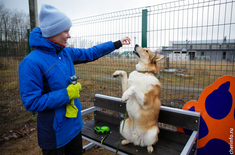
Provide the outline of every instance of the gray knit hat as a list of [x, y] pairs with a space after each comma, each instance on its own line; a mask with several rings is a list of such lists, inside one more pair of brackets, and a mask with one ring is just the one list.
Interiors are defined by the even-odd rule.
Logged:
[[42, 32], [42, 36], [46, 38], [54, 36], [68, 29], [72, 26], [71, 20], [68, 17], [68, 16], [63, 13], [56, 8], [52, 6], [47, 4], [43, 4], [41, 8], [40, 14], [39, 15], [39, 19], [40, 27]]

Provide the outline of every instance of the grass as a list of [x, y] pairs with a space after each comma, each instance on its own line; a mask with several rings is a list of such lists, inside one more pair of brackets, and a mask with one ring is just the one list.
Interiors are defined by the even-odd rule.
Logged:
[[0, 60], [0, 92], [1, 94], [0, 101], [3, 101], [9, 99], [10, 95], [8, 94], [16, 94], [16, 92], [19, 92], [18, 75], [18, 67], [20, 63], [20, 60], [12, 57], [1, 57]]
[[[163, 71], [166, 62], [162, 61], [159, 64], [161, 71], [162, 69], [161, 75], [162, 79], [161, 80], [162, 84], [171, 88], [162, 91], [161, 98], [166, 105], [177, 107], [182, 107], [184, 103], [190, 100], [197, 100], [199, 96], [202, 91], [197, 91], [203, 89], [212, 84], [215, 80], [224, 75], [235, 75], [234, 68], [234, 64], [229, 63], [225, 62], [212, 62], [208, 61], [196, 60], [197, 61], [183, 62], [170, 62], [170, 68], [184, 69], [186, 74], [191, 75], [191, 78], [180, 77], [173, 73], [168, 73]], [[94, 93], [99, 93], [114, 96], [121, 97], [121, 85], [120, 80], [111, 80], [106, 78], [111, 78], [113, 73], [117, 70], [125, 70], [128, 74], [135, 69], [135, 65], [138, 61], [110, 58], [103, 58], [93, 62], [86, 64], [76, 66], [75, 69], [79, 76], [83, 86], [90, 85], [88, 86], [94, 85], [90, 88], [90, 92], [87, 92], [86, 99], [92, 101]], [[177, 87], [181, 87], [180, 92]], [[188, 88], [192, 88], [189, 92]], [[83, 85], [83, 80], [86, 82]], [[103, 89], [100, 88], [107, 88]], [[93, 76], [96, 75], [96, 77]]]
[[[160, 61], [159, 65], [161, 70], [161, 79], [162, 85], [167, 86], [167, 89], [162, 90], [161, 98], [164, 104], [171, 106], [180, 107], [187, 101], [192, 99], [197, 100], [201, 92], [198, 92], [198, 87], [203, 89], [212, 84], [215, 80], [224, 75], [235, 75], [235, 71], [234, 64], [223, 61], [218, 62], [214, 62], [202, 60], [194, 60], [196, 61], [180, 62], [170, 62], [170, 68], [175, 68], [183, 70], [184, 74], [190, 75], [191, 78], [186, 78], [173, 73], [164, 72], [164, 66], [166, 66], [165, 61]], [[95, 93], [104, 94], [119, 97], [122, 95], [121, 84], [120, 80], [112, 79], [112, 74], [117, 70], [125, 70], [128, 74], [132, 71], [135, 70], [136, 60], [119, 58], [106, 58], [104, 57], [92, 62], [84, 64], [76, 65], [75, 68], [76, 73], [79, 77], [79, 81], [82, 85], [83, 89], [80, 99], [84, 104], [88, 103], [93, 102], [93, 98]], [[18, 73], [18, 67], [22, 59], [23, 58], [5, 57], [0, 57], [0, 86], [1, 94], [0, 101], [2, 102], [12, 100], [8, 97], [14, 94], [19, 94]], [[20, 96], [14, 96], [20, 100]], [[190, 92], [188, 88], [193, 88]]]
[[[163, 72], [161, 72], [162, 76], [165, 80], [162, 82], [173, 82], [175, 86], [180, 86], [181, 84], [182, 83], [178, 84], [179, 81], [183, 79], [185, 83], [186, 85], [191, 86], [192, 82], [195, 86], [202, 86], [202, 87], [206, 84], [214, 82], [214, 80], [223, 75], [233, 75], [235, 74], [234, 69], [234, 64], [230, 64], [225, 62], [210, 62], [198, 60], [197, 61], [183, 62], [171, 62], [170, 64], [170, 68], [174, 68], [183, 69], [187, 72], [187, 74], [191, 75], [194, 77], [191, 79], [184, 79], [185, 78], [175, 76], [169, 73]], [[125, 61], [117, 59], [102, 58], [102, 59], [96, 61], [88, 64], [76, 67], [76, 71], [80, 73], [81, 75], [85, 74], [86, 75], [101, 75], [111, 77], [112, 73], [118, 69], [127, 71], [127, 73], [129, 73], [133, 70], [135, 70], [135, 67], [136, 61]], [[159, 64], [162, 71], [164, 68], [164, 61], [163, 61]], [[204, 79], [204, 84], [201, 82], [203, 77]]]

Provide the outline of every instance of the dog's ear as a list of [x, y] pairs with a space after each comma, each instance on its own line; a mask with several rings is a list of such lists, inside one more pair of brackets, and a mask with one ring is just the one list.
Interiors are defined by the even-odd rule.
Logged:
[[155, 53], [153, 57], [152, 55], [151, 61], [156, 62], [160, 61], [161, 60], [166, 56], [164, 55], [156, 55]]
[[157, 62], [161, 60], [166, 56], [164, 55], [157, 55], [156, 60]]

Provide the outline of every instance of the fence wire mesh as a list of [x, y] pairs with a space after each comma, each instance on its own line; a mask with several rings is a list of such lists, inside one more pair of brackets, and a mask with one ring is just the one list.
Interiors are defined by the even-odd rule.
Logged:
[[[85, 108], [92, 105], [94, 94], [98, 93], [108, 95], [120, 97], [122, 96], [120, 80], [112, 78], [112, 73], [118, 70], [125, 70], [128, 74], [134, 70], [137, 62], [132, 53], [135, 44], [144, 45], [156, 53], [165, 55], [165, 59], [160, 62], [162, 90], [161, 95], [161, 100], [163, 105], [171, 106], [181, 108], [188, 100], [197, 100], [202, 91], [220, 77], [224, 75], [235, 75], [234, 69], [235, 53], [235, 13], [233, 0], [197, 0], [191, 1], [178, 1], [152, 6], [121, 11], [80, 19], [74, 20], [71, 30], [71, 34], [72, 38], [70, 39], [69, 46], [81, 48], [87, 48], [105, 41], [115, 41], [129, 35], [132, 41], [131, 46], [126, 46], [94, 62], [75, 66], [76, 70], [76, 74], [80, 77], [79, 81], [81, 82], [84, 89], [80, 98]], [[143, 27], [147, 27], [147, 35], [146, 40], [143, 39]], [[143, 11], [147, 11], [147, 15], [143, 16]], [[146, 23], [142, 23], [146, 17]]]
[[26, 113], [21, 100], [19, 91], [18, 74], [18, 67], [23, 58], [29, 53], [28, 48], [27, 29], [23, 30], [1, 29], [0, 32], [0, 135], [3, 139], [4, 133], [7, 129], [8, 125], [11, 129], [13, 125], [10, 123], [16, 122], [17, 126], [19, 124], [18, 120], [25, 120], [25, 116], [29, 116], [33, 114], [30, 112]]
[[[215, 80], [224, 75], [231, 75], [235, 76], [235, 69], [234, 65], [235, 57], [235, 0], [184, 0], [152, 6], [119, 11], [75, 20], [72, 21], [73, 25], [70, 32], [72, 37], [67, 45], [79, 48], [88, 48], [100, 43], [108, 41], [116, 41], [128, 35], [132, 40], [131, 45], [123, 47], [93, 62], [77, 65], [75, 66], [76, 72], [83, 87], [83, 91], [80, 98], [84, 108], [92, 106], [94, 94], [98, 93], [112, 96], [121, 97], [122, 93], [120, 80], [112, 78], [112, 73], [118, 70], [125, 70], [128, 74], [134, 70], [137, 62], [132, 53], [135, 44], [144, 45], [156, 53], [165, 55], [165, 59], [160, 62], [162, 90], [161, 93], [161, 100], [163, 105], [171, 106], [181, 108], [188, 100], [197, 100], [201, 92], [208, 86], [212, 84]], [[15, 110], [22, 111], [22, 103], [20, 99], [18, 81], [18, 66], [22, 59], [28, 54], [27, 31], [10, 32], [1, 30], [0, 44], [0, 87], [1, 123], [5, 123], [4, 113], [11, 111], [14, 106]], [[146, 27], [146, 39], [143, 38], [143, 27]], [[142, 18], [147, 18], [146, 23], [142, 22]], [[144, 9], [147, 12], [145, 17], [143, 14]]]

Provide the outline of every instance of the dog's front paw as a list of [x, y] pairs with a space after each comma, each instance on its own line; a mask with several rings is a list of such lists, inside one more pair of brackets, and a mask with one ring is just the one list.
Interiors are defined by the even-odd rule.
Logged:
[[121, 99], [121, 102], [124, 102], [128, 100], [129, 99], [129, 95], [128, 95], [124, 93]]
[[127, 72], [124, 71], [118, 70], [114, 72], [113, 75], [114, 78], [121, 76], [121, 77]]
[[130, 143], [128, 140], [124, 140], [120, 143], [123, 145], [126, 145]]
[[150, 146], [147, 146], [148, 153], [152, 153], [153, 152], [153, 148], [150, 144]]
[[134, 86], [130, 86], [132, 87], [128, 88], [128, 90], [127, 90], [123, 93], [121, 101], [123, 102], [127, 101], [130, 97], [135, 91], [136, 87]]

